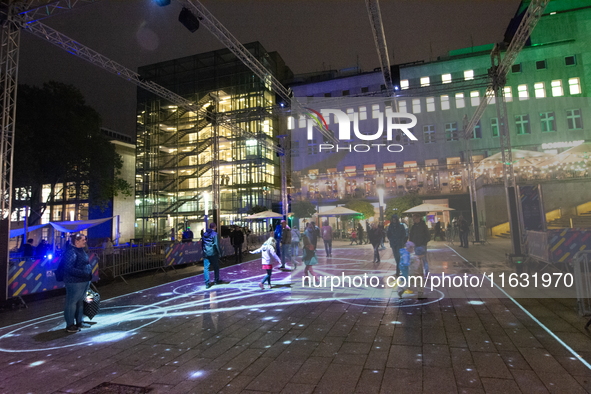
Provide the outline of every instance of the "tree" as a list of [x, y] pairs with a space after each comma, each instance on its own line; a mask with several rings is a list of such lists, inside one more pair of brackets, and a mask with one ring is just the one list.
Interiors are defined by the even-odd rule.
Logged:
[[347, 208], [357, 212], [360, 212], [362, 216], [354, 217], [357, 219], [368, 219], [375, 216], [375, 210], [373, 205], [367, 201], [363, 200], [352, 200], [343, 205]]
[[[44, 84], [42, 88], [25, 85], [19, 85], [19, 104], [17, 109], [13, 175], [13, 183], [15, 187], [30, 188], [30, 193], [25, 200], [31, 209], [29, 224], [35, 224], [41, 217], [48, 203], [53, 202], [57, 193], [66, 193], [76, 198], [72, 201], [88, 200], [89, 207], [105, 208], [112, 197], [120, 193], [131, 197], [133, 186], [121, 178], [122, 158], [116, 153], [114, 144], [110, 143], [100, 130], [101, 120], [100, 115], [91, 107], [87, 105], [81, 92], [74, 86], [52, 81]], [[42, 201], [42, 184], [49, 184], [53, 192], [49, 193], [46, 201]], [[57, 190], [56, 184], [63, 184], [62, 190]]]
[[267, 208], [262, 206], [257, 205], [252, 207], [247, 211], [248, 216], [249, 215], [251, 215], [262, 212], [269, 210]]
[[296, 218], [301, 218], [312, 217], [316, 212], [316, 207], [312, 202], [302, 200], [292, 203], [291, 209], [293, 214]]
[[386, 201], [385, 218], [390, 219], [392, 214], [396, 214], [401, 218], [405, 211], [410, 209], [423, 203], [423, 200], [415, 193], [411, 193], [404, 196], [392, 198]]

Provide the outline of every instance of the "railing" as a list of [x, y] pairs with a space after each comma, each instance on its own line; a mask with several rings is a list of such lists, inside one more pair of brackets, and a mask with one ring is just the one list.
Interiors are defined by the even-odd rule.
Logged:
[[104, 274], [110, 272], [113, 278], [122, 277], [131, 274], [154, 269], [163, 269], [164, 265], [164, 251], [168, 245], [161, 243], [146, 245], [134, 247], [116, 248], [112, 254], [106, 254], [104, 249], [96, 249], [91, 251], [98, 255], [99, 259], [99, 269]]
[[589, 264], [591, 254], [591, 250], [584, 250], [576, 253], [573, 259], [574, 261], [574, 275], [577, 298], [577, 303], [580, 316], [591, 315], [591, 274]]

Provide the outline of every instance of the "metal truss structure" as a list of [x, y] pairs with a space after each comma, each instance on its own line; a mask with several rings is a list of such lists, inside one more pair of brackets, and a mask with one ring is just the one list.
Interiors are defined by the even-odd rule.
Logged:
[[[480, 120], [486, 108], [493, 98], [495, 99], [497, 114], [499, 121], [499, 133], [502, 156], [504, 185], [506, 190], [510, 228], [511, 233], [518, 235], [512, 238], [513, 254], [517, 255], [521, 254], [521, 224], [513, 219], [519, 217], [516, 207], [515, 183], [510, 136], [508, 129], [506, 103], [504, 95], [504, 88], [508, 71], [515, 61], [542, 15], [547, 5], [550, 0], [532, 0], [525, 12], [513, 38], [504, 55], [501, 59], [501, 47], [496, 43], [491, 53], [491, 67], [489, 71], [490, 82], [485, 95], [469, 122], [464, 123], [464, 138], [467, 144], [467, 150], [469, 157], [470, 185], [470, 195], [473, 200], [473, 218], [476, 218], [476, 209], [475, 205], [476, 199], [472, 152], [470, 141], [474, 128]], [[474, 221], [475, 233], [478, 241], [477, 225]]]
[[378, 54], [383, 77], [388, 97], [392, 97], [394, 93], [393, 85], [390, 67], [390, 63], [383, 25], [380, 11], [379, 0], [367, 0], [365, 1], [368, 12], [373, 35], [375, 44]]

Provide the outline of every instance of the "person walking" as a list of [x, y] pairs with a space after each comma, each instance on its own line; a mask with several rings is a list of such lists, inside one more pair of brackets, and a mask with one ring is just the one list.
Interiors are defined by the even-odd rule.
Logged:
[[291, 230], [287, 224], [285, 220], [282, 220], [280, 224], [282, 229], [281, 234], [281, 256], [280, 254], [281, 262], [281, 269], [286, 269], [285, 265], [288, 257], [291, 265], [292, 259], [290, 251], [292, 237]]
[[427, 274], [429, 270], [427, 256], [427, 243], [431, 240], [429, 230], [425, 222], [419, 214], [415, 213], [413, 216], [413, 225], [410, 230], [409, 241], [413, 242], [416, 248], [423, 247], [425, 252], [424, 256], [422, 260], [425, 271], [425, 274]]
[[[317, 277], [313, 269], [314, 265], [318, 264], [316, 256], [316, 249], [310, 239], [308, 235], [311, 232], [306, 231], [302, 238], [303, 240], [303, 261], [305, 265], [304, 275], [307, 276], [311, 274], [316, 282]], [[313, 222], [309, 229], [313, 228]]]
[[387, 234], [396, 264], [396, 276], [400, 276], [400, 261], [401, 257], [400, 253], [400, 249], [404, 248], [408, 238], [404, 225], [401, 223], [397, 214], [392, 214], [390, 224], [388, 228]]
[[281, 246], [282, 229], [281, 224], [277, 224], [277, 226], [275, 228], [273, 236], [276, 242], [276, 252], [278, 256], [281, 256]]
[[276, 242], [274, 238], [270, 237], [259, 249], [249, 252], [252, 254], [261, 253], [262, 267], [268, 273], [259, 284], [260, 288], [264, 290], [264, 283], [268, 281], [269, 289], [271, 289], [271, 278], [273, 266], [272, 261], [273, 258], [277, 263], [280, 263], [280, 260], [275, 251]]
[[469, 247], [468, 236], [469, 231], [469, 227], [467, 222], [461, 214], [458, 221], [459, 233], [460, 243], [460, 247], [468, 248]]
[[369, 241], [373, 247], [374, 253], [373, 263], [380, 263], [379, 249], [382, 239], [382, 233], [375, 222], [371, 226], [368, 233], [368, 237]]
[[83, 312], [84, 300], [92, 278], [92, 273], [88, 255], [85, 250], [87, 240], [84, 234], [76, 233], [71, 236], [71, 243], [62, 256], [64, 268], [64, 282], [66, 290], [66, 297], [64, 311], [64, 316], [66, 324], [66, 332], [71, 333], [77, 332], [82, 328], [87, 328], [91, 327], [83, 322]]
[[306, 230], [305, 231], [305, 235], [313, 246], [315, 251], [316, 250], [318, 237], [317, 228], [314, 222], [312, 221], [308, 222], [308, 226]]
[[365, 244], [369, 244], [370, 242], [369, 238], [369, 234], [371, 227], [369, 220], [366, 220], [365, 225], [366, 239]]
[[209, 280], [209, 271], [211, 265], [213, 267], [214, 271], [215, 284], [223, 284], [219, 277], [219, 259], [221, 255], [221, 251], [219, 247], [216, 229], [217, 229], [216, 223], [211, 222], [209, 226], [209, 229], [204, 233], [202, 241], [202, 247], [204, 262], [204, 277], [206, 289], [209, 289], [213, 284]]
[[[291, 231], [292, 240], [291, 243], [292, 249], [291, 247], [292, 253], [292, 257], [297, 257], [299, 253], [299, 243], [301, 238], [301, 234], [299, 230], [296, 225]], [[293, 264], [295, 267], [295, 260], [293, 260]]]
[[110, 267], [114, 264], [113, 263], [114, 245], [113, 244], [111, 238], [106, 238], [106, 240], [103, 244], [103, 253], [105, 260], [106, 267]]
[[357, 234], [355, 228], [353, 228], [351, 232], [351, 241], [350, 245], [352, 245], [357, 242]]
[[236, 263], [242, 263], [242, 246], [244, 242], [244, 235], [242, 231], [239, 226], [234, 226], [234, 228], [230, 235], [230, 240], [233, 247], [234, 248], [235, 260]]
[[364, 238], [364, 231], [362, 226], [361, 223], [358, 223], [357, 230], [357, 240], [358, 244], [363, 244]]
[[328, 257], [332, 257], [332, 251], [333, 231], [331, 226], [330, 226], [328, 221], [326, 221], [322, 227], [321, 231], [321, 235], [324, 242], [325, 249], [327, 258]]

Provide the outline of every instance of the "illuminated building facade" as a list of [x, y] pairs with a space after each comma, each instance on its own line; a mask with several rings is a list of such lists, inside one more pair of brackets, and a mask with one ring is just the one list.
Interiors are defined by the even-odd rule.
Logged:
[[[277, 144], [277, 136], [281, 134], [279, 119], [270, 112], [277, 102], [268, 81], [261, 81], [229, 50], [225, 49], [140, 67], [138, 71], [141, 76], [162, 86], [203, 107], [212, 115], [223, 113], [238, 127], [260, 137], [258, 141], [244, 136], [242, 132], [228, 128], [194, 112], [185, 111], [148, 92], [138, 90], [136, 174], [136, 237], [146, 240], [169, 240], [172, 232], [178, 238], [184, 226], [189, 225], [196, 235], [204, 225], [206, 210], [210, 219], [216, 216], [212, 199], [212, 183], [219, 185], [219, 213], [221, 224], [233, 224], [256, 205], [270, 208], [280, 201], [280, 173], [278, 156], [268, 146]], [[281, 81], [291, 77], [290, 71], [276, 52], [267, 52], [259, 42], [244, 45], [257, 59]], [[220, 173], [216, 173], [214, 147], [216, 147]]]
[[[347, 154], [320, 152], [321, 136], [317, 133], [313, 140], [306, 140], [305, 121], [295, 120], [293, 124], [297, 142], [292, 147], [295, 195], [329, 206], [357, 197], [377, 201], [376, 189], [385, 189], [387, 198], [415, 192], [434, 202], [446, 203], [460, 211], [469, 211], [468, 189], [467, 150], [462, 134], [464, 117], [471, 118], [486, 92], [488, 70], [491, 66], [491, 45], [453, 51], [435, 61], [392, 66], [395, 81], [398, 111], [416, 114], [418, 121], [412, 132], [419, 139], [413, 142], [403, 137], [399, 142], [405, 149], [399, 153], [382, 152]], [[559, 153], [578, 143], [591, 140], [591, 109], [589, 105], [589, 94], [591, 87], [591, 8], [586, 1], [551, 1], [532, 35], [532, 44], [524, 48], [509, 72], [505, 89], [508, 124], [513, 149]], [[344, 103], [351, 99], [384, 95], [383, 79], [380, 71], [295, 84], [291, 87], [297, 97], [329, 100], [341, 97]], [[470, 138], [475, 164], [500, 151], [499, 127], [495, 103], [490, 103]], [[503, 185], [499, 173], [488, 180], [481, 179], [477, 186], [482, 198], [480, 217], [490, 228], [506, 220], [506, 206], [484, 203], [487, 194], [482, 190], [491, 184]], [[517, 169], [517, 182], [551, 181], [551, 174], [521, 172]], [[354, 112], [371, 111], [364, 103], [349, 108]], [[573, 178], [588, 178], [590, 172], [586, 169], [575, 173]], [[377, 126], [371, 125], [367, 130], [375, 132]], [[574, 200], [564, 205], [581, 204]], [[503, 200], [504, 192], [499, 192], [499, 198]], [[488, 212], [487, 206], [495, 208]]]

